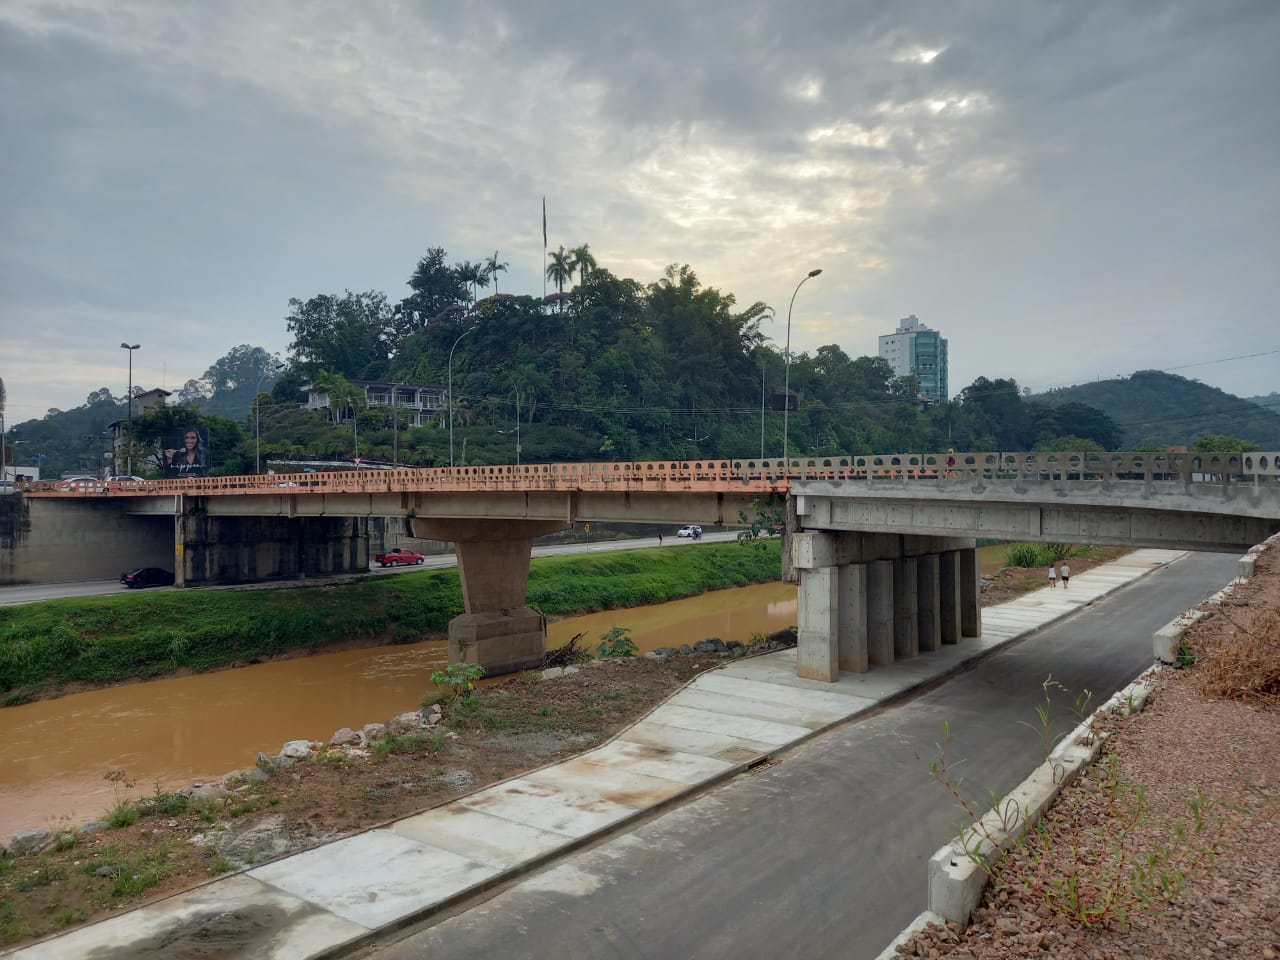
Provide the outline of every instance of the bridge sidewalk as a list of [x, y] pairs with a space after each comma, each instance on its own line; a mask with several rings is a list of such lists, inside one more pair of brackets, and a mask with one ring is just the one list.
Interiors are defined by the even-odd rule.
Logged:
[[738, 661], [708, 672], [608, 743], [581, 756], [490, 787], [447, 805], [228, 877], [187, 892], [10, 953], [25, 960], [88, 960], [101, 956], [164, 957], [173, 935], [244, 910], [274, 920], [246, 936], [251, 955], [272, 960], [309, 960], [341, 956], [384, 935], [414, 923], [705, 788], [827, 728], [947, 674], [966, 663], [1064, 617], [1184, 555], [1170, 551], [1141, 550], [1072, 578], [1069, 590], [1045, 588], [983, 612], [983, 636], [864, 674], [844, 674], [833, 684], [798, 679], [794, 649]]

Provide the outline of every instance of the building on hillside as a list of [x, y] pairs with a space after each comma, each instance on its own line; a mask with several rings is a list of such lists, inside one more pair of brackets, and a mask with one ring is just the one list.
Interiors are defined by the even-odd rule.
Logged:
[[937, 332], [922, 323], [913, 314], [899, 321], [896, 333], [879, 336], [879, 356], [887, 360], [898, 378], [913, 374], [918, 378], [920, 396], [936, 401], [948, 400], [948, 341]]
[[[442, 427], [446, 425], [447, 390], [443, 387], [372, 381], [350, 381], [352, 385], [362, 392], [364, 405], [369, 409], [394, 405], [405, 414], [411, 426], [435, 425]], [[350, 404], [333, 404], [328, 389], [313, 384], [305, 386], [307, 397], [306, 410], [327, 410], [331, 419], [337, 422], [351, 421], [355, 411]]]
[[[126, 459], [127, 427], [130, 419], [126, 417], [109, 423], [104, 439], [109, 436], [111, 451], [102, 457], [110, 473], [124, 473]], [[172, 393], [160, 387], [135, 394], [132, 405], [132, 417], [138, 418], [151, 411], [164, 407]]]

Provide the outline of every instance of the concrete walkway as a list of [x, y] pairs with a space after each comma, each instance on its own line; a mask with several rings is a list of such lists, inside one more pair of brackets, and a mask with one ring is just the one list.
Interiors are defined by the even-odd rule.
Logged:
[[201, 887], [4, 955], [27, 960], [176, 957], [172, 938], [205, 924], [225, 925], [228, 917], [245, 916], [245, 955], [281, 960], [340, 956], [384, 933], [417, 921], [736, 773], [829, 727], [948, 674], [972, 660], [1059, 619], [1183, 555], [1174, 551], [1142, 550], [1073, 577], [1069, 589], [1043, 589], [983, 612], [983, 636], [863, 674], [844, 674], [833, 684], [797, 679], [795, 649], [732, 662], [704, 674], [607, 744], [573, 759], [501, 783], [429, 811], [209, 883]]

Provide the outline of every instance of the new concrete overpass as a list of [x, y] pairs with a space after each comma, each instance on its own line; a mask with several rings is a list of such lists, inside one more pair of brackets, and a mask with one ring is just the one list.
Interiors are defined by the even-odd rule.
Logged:
[[[20, 497], [0, 498], [0, 582], [49, 579], [75, 562], [78, 576], [111, 575], [120, 568], [120, 545], [130, 543], [129, 556], [175, 568], [179, 583], [192, 585], [366, 570], [369, 518], [403, 517], [412, 535], [456, 544], [466, 612], [450, 625], [450, 658], [476, 660], [492, 672], [521, 669], [541, 660], [546, 629], [541, 614], [524, 605], [531, 540], [585, 521], [732, 524], [774, 502], [786, 504], [785, 569], [800, 576], [801, 674], [831, 680], [842, 670], [862, 670], [981, 634], [975, 537], [1223, 550], [1247, 548], [1280, 529], [1280, 454], [1229, 454], [1000, 452], [819, 457], [778, 460], [719, 460], [506, 465], [197, 478], [117, 483], [49, 481], [27, 486]], [[83, 570], [96, 562], [110, 572]]]

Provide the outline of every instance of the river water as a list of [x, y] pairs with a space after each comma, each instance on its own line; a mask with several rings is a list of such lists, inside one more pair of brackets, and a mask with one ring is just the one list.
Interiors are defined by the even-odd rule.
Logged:
[[[447, 649], [443, 642], [356, 649], [271, 662], [232, 670], [123, 685], [0, 710], [0, 840], [21, 828], [73, 826], [98, 818], [113, 803], [117, 786], [103, 777], [115, 770], [137, 784], [131, 794], [170, 789], [252, 765], [258, 751], [274, 753], [290, 739], [326, 740], [344, 725], [355, 728], [416, 708], [431, 686], [430, 673], [447, 662]], [[767, 634], [796, 624], [796, 587], [790, 584], [773, 583], [709, 593], [681, 601], [564, 619], [548, 626], [548, 646], [555, 649], [582, 632], [581, 647], [593, 651], [601, 635], [614, 626], [626, 627], [642, 651], [694, 642], [710, 636], [747, 642], [754, 633]]]

